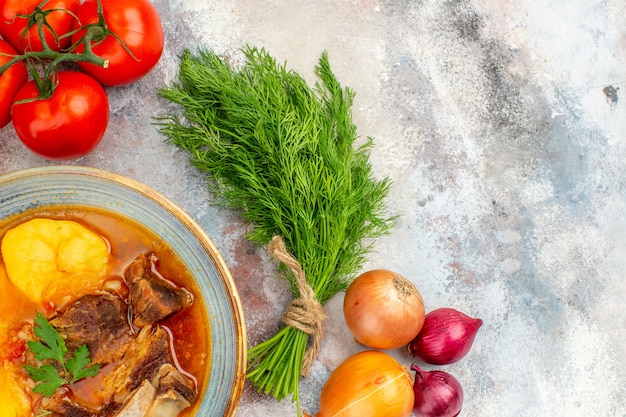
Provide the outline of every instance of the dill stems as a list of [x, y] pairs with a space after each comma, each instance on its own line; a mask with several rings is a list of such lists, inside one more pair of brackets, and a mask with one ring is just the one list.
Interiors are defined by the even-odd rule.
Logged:
[[[265, 50], [248, 47], [242, 50], [246, 61], [237, 69], [214, 53], [206, 50], [186, 51], [182, 55], [177, 81], [159, 91], [160, 96], [180, 106], [182, 112], [158, 120], [157, 125], [168, 141], [187, 151], [193, 164], [205, 174], [217, 204], [239, 211], [251, 228], [247, 238], [260, 245], [266, 245], [275, 236], [281, 236], [287, 249], [300, 264], [319, 302], [324, 304], [339, 291], [343, 291], [360, 270], [375, 238], [388, 232], [394, 220], [387, 215], [385, 200], [390, 186], [390, 179], [375, 180], [368, 157], [372, 142], [371, 137], [357, 147], [358, 136], [350, 112], [354, 93], [342, 87], [331, 70], [327, 54], [323, 53], [314, 71], [319, 80], [311, 88], [300, 75], [277, 63]], [[249, 349], [247, 377], [259, 391], [272, 395], [279, 401], [290, 394], [300, 410], [298, 387], [303, 361], [309, 338], [307, 334], [285, 324], [275, 336]], [[290, 282], [294, 298], [299, 296], [294, 277], [287, 268], [282, 268], [282, 276]]]

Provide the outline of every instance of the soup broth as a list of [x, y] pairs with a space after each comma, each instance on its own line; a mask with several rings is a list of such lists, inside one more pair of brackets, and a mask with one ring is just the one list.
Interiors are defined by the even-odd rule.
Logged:
[[[198, 394], [194, 404], [181, 413], [181, 417], [194, 415], [199, 405], [210, 365], [210, 338], [206, 310], [199, 290], [191, 274], [169, 246], [154, 233], [136, 222], [109, 212], [83, 207], [54, 207], [34, 210], [25, 215], [3, 220], [0, 224], [0, 240], [4, 237], [7, 231], [22, 223], [35, 218], [75, 221], [103, 237], [110, 246], [110, 253], [106, 276], [100, 286], [105, 286], [108, 281], [122, 278], [127, 267], [141, 254], [154, 253], [158, 259], [158, 272], [169, 281], [189, 291], [193, 296], [193, 304], [157, 325], [168, 329], [174, 353], [174, 360], [185, 373], [195, 381]], [[23, 295], [7, 278], [3, 260], [0, 253], [0, 299], [3, 304], [0, 308], [0, 360], [6, 369], [14, 369], [19, 379], [25, 384], [22, 388], [31, 402], [31, 412], [34, 412], [41, 397], [31, 393], [33, 383], [23, 369], [27, 352], [20, 348], [18, 341], [25, 328], [31, 327], [38, 311], [48, 317], [55, 314], [63, 306], [53, 305], [46, 301], [38, 304]], [[93, 378], [76, 387], [77, 392], [88, 391], [89, 384], [97, 385], [97, 378]], [[2, 328], [7, 341], [2, 340]], [[68, 304], [75, 300], [65, 300]], [[82, 294], [76, 294], [75, 299]]]

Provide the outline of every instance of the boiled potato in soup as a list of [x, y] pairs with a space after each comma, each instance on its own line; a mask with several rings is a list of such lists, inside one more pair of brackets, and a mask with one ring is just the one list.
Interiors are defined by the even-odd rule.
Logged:
[[[12, 363], [8, 361], [0, 362], [0, 417], [6, 417], [27, 416], [30, 410], [30, 403], [28, 398], [20, 387], [15, 384], [20, 366]], [[16, 315], [8, 314], [10, 310], [19, 307], [23, 307], [23, 301], [11, 296], [11, 284], [2, 265], [0, 263], [0, 317], [12, 317]], [[9, 334], [9, 330], [16, 323], [0, 321], [0, 346], [10, 346], [11, 342]]]
[[105, 275], [109, 254], [109, 247], [102, 237], [76, 222], [68, 220], [59, 220], [36, 218], [15, 227], [7, 232], [2, 242], [1, 249], [5, 265], [10, 281], [30, 299], [37, 303], [48, 300], [53, 294], [58, 302], [60, 297], [75, 294], [97, 286]]

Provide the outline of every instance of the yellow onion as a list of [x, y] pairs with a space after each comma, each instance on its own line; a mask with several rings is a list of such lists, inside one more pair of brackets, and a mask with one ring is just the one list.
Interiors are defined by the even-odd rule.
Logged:
[[409, 417], [414, 407], [414, 401], [413, 378], [409, 370], [401, 365], [387, 353], [372, 350], [368, 350], [352, 355], [339, 365], [331, 374], [323, 387], [320, 398], [320, 408], [315, 417]]
[[405, 346], [415, 338], [422, 328], [425, 318], [425, 312], [423, 300], [416, 286], [410, 281], [401, 275], [385, 269], [377, 269], [365, 272], [357, 277], [349, 286], [346, 291], [343, 306], [345, 320], [348, 327], [356, 340], [367, 347], [384, 350], [395, 349]]

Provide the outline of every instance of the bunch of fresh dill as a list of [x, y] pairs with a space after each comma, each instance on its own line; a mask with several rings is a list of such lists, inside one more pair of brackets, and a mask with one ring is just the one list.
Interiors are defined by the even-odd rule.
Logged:
[[[299, 262], [318, 301], [323, 304], [338, 292], [343, 291], [360, 270], [375, 238], [388, 232], [394, 219], [387, 215], [385, 201], [390, 185], [389, 179], [377, 180], [373, 177], [369, 157], [372, 141], [370, 137], [362, 146], [355, 145], [358, 138], [350, 110], [354, 95], [353, 91], [342, 87], [331, 70], [327, 54], [323, 53], [314, 72], [320, 80], [311, 88], [300, 75], [279, 64], [264, 50], [247, 46], [243, 51], [246, 61], [238, 70], [214, 53], [203, 49], [194, 53], [187, 51], [182, 55], [177, 82], [159, 91], [160, 96], [182, 107], [182, 117], [172, 115], [158, 121], [158, 127], [168, 141], [187, 151], [193, 164], [207, 176], [209, 186], [219, 204], [240, 211], [245, 221], [251, 224], [250, 240], [264, 246], [275, 236], [281, 236], [288, 251]], [[286, 324], [274, 337], [251, 348], [248, 355], [248, 378], [259, 391], [273, 394], [278, 401], [290, 394], [300, 410], [298, 386], [309, 336], [300, 330]], [[286, 269], [284, 276], [290, 282], [295, 298], [300, 296], [294, 275]]]

